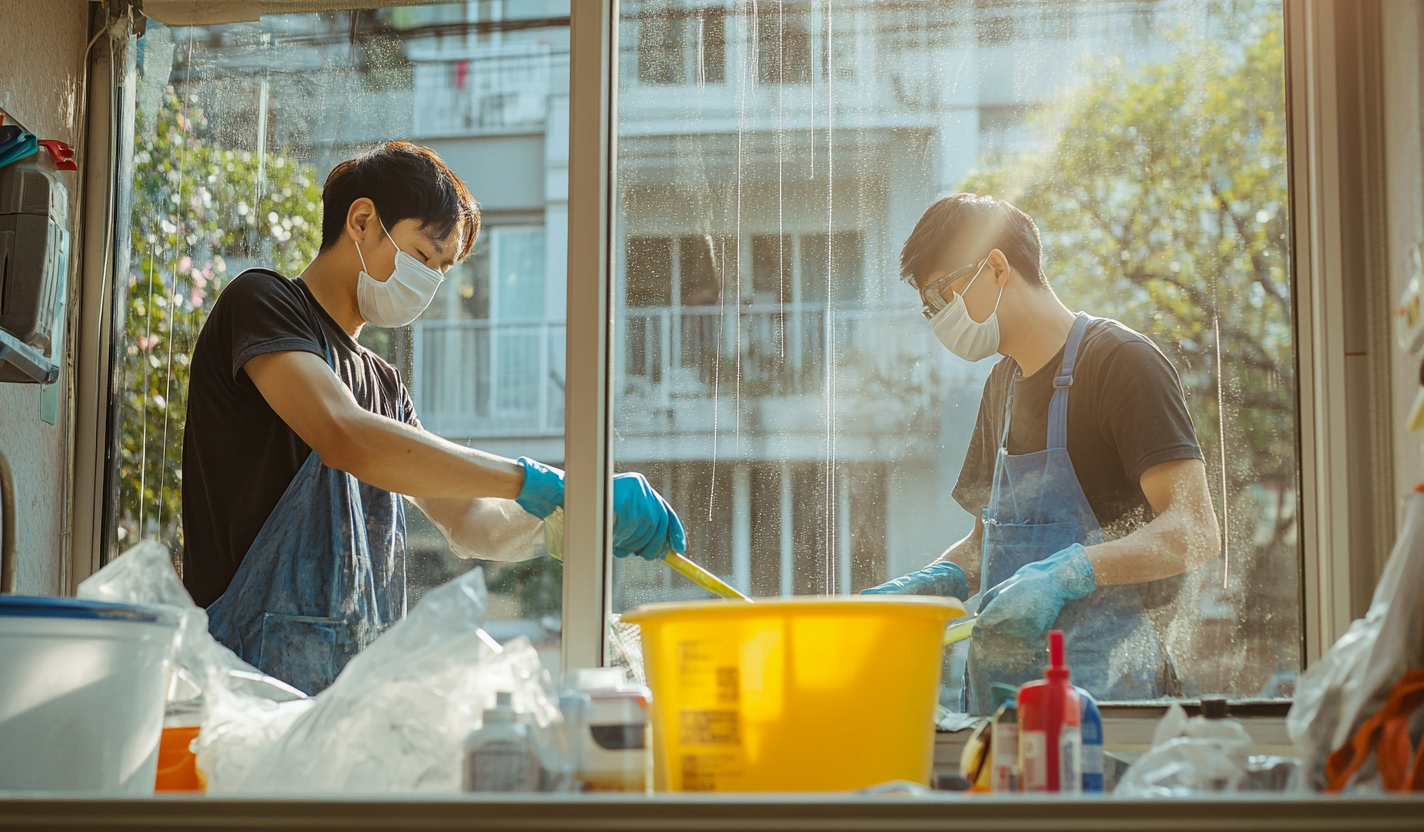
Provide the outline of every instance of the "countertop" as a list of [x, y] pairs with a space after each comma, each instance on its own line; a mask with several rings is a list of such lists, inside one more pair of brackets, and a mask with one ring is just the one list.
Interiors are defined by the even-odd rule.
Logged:
[[494, 800], [482, 797], [381, 800], [353, 799], [237, 799], [201, 797], [163, 797], [123, 800], [78, 797], [20, 796], [0, 798], [0, 828], [60, 830], [135, 829], [194, 829], [217, 830], [299, 829], [305, 832], [368, 830], [522, 830], [587, 829], [623, 832], [744, 830], [946, 830], [988, 832], [1065, 830], [1210, 830], [1214, 832], [1241, 830], [1416, 830], [1424, 828], [1424, 797], [1335, 798], [1306, 796], [1250, 797], [1193, 801], [1130, 801], [1106, 799], [1003, 798], [938, 793], [916, 798], [784, 794], [727, 796], [641, 795], [563, 796], [524, 800]]

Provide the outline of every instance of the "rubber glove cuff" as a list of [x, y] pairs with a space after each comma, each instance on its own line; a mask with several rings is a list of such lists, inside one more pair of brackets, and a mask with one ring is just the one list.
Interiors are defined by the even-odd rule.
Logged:
[[921, 595], [958, 598], [962, 599], [968, 596], [968, 581], [962, 569], [956, 564], [946, 561], [940, 561], [901, 577], [861, 591], [861, 595], [880, 595], [884, 594]]
[[564, 471], [525, 457], [521, 457], [515, 461], [524, 468], [525, 475], [523, 486], [515, 501], [527, 512], [540, 519], [545, 519], [564, 503]]

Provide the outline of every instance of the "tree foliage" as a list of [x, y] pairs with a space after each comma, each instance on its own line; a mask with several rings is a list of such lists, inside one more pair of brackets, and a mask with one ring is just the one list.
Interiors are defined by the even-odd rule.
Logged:
[[266, 154], [265, 162], [252, 152], [222, 148], [195, 101], [185, 101], [169, 87], [156, 114], [138, 113], [135, 134], [131, 218], [131, 263], [124, 306], [119, 500], [120, 545], [135, 543], [139, 536], [155, 535], [177, 552], [181, 545], [180, 489], [183, 429], [185, 425], [189, 361], [196, 336], [214, 300], [243, 263], [251, 262], [295, 274], [318, 252], [320, 237], [320, 185], [314, 168], [282, 154]]
[[[1040, 127], [1056, 137], [1044, 154], [988, 159], [961, 188], [1005, 197], [1035, 218], [1042, 229], [1047, 278], [1069, 306], [1118, 319], [1153, 338], [1178, 368], [1207, 461], [1216, 506], [1227, 522], [1230, 588], [1247, 619], [1294, 609], [1296, 452], [1293, 312], [1288, 257], [1288, 199], [1282, 30], [1279, 12], [1256, 16], [1254, 30], [1242, 43], [1182, 42], [1170, 62], [1129, 67], [1120, 60], [1100, 61], [1086, 68], [1089, 79], [1060, 111], [1044, 114]], [[1281, 605], [1239, 603], [1252, 592], [1283, 596]]]

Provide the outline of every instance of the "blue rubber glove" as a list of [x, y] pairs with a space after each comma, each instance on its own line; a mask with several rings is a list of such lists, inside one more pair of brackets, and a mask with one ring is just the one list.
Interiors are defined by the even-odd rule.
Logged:
[[975, 636], [996, 635], [1011, 636], [1025, 642], [1037, 643], [1053, 625], [1066, 602], [1083, 598], [1097, 589], [1092, 563], [1083, 546], [1075, 544], [1043, 560], [1025, 565], [1006, 580], [986, 592], [980, 602]]
[[924, 568], [901, 577], [861, 591], [863, 595], [899, 594], [906, 595], [922, 595], [948, 597], [963, 599], [968, 596], [968, 583], [965, 574], [958, 565], [945, 561], [939, 561]]
[[[614, 555], [618, 557], [638, 556], [648, 560], [661, 559], [669, 549], [680, 554], [686, 550], [685, 532], [675, 512], [663, 497], [654, 490], [643, 475], [635, 473], [617, 474], [613, 479], [613, 507], [615, 519], [613, 534]], [[564, 471], [521, 456], [516, 462], [524, 468], [525, 478], [516, 502], [529, 513], [543, 520], [564, 504]]]
[[525, 511], [542, 520], [564, 505], [564, 472], [526, 457], [521, 457], [515, 461], [524, 468], [525, 474], [524, 482], [516, 501]]
[[613, 533], [613, 547], [615, 557], [637, 556], [649, 560], [662, 559], [669, 550], [680, 554], [686, 551], [685, 532], [678, 516], [670, 505], [648, 482], [641, 473], [623, 473], [613, 477], [613, 507], [615, 518]]

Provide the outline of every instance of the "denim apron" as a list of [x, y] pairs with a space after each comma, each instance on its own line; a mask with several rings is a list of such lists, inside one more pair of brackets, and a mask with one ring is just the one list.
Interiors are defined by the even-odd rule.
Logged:
[[[324, 466], [313, 451], [302, 465], [247, 552], [226, 592], [207, 609], [212, 636], [247, 662], [311, 695], [328, 687], [348, 661], [406, 613], [406, 516], [401, 496], [364, 483], [347, 473]], [[330, 347], [318, 322], [328, 365], [333, 365]]]
[[[1070, 331], [1051, 399], [1045, 451], [1011, 456], [1007, 450], [1014, 384], [1011, 376], [1006, 400], [1003, 433], [997, 454], [990, 503], [982, 512], [983, 525], [981, 587], [992, 588], [1012, 576], [1021, 566], [1046, 559], [1076, 542], [1088, 547], [1103, 542], [1103, 533], [1077, 478], [1067, 448], [1067, 412], [1075, 364], [1084, 333], [1093, 318], [1080, 312]], [[1066, 656], [1075, 684], [1088, 690], [1098, 700], [1138, 700], [1163, 696], [1168, 673], [1166, 656], [1136, 586], [1106, 586], [1080, 600], [1066, 602], [1053, 628], [1065, 631]], [[992, 683], [1014, 685], [1041, 678], [1047, 663], [1046, 638], [1033, 645], [1008, 636], [981, 635], [977, 630], [970, 647], [966, 674], [967, 704], [970, 714], [992, 713]]]

